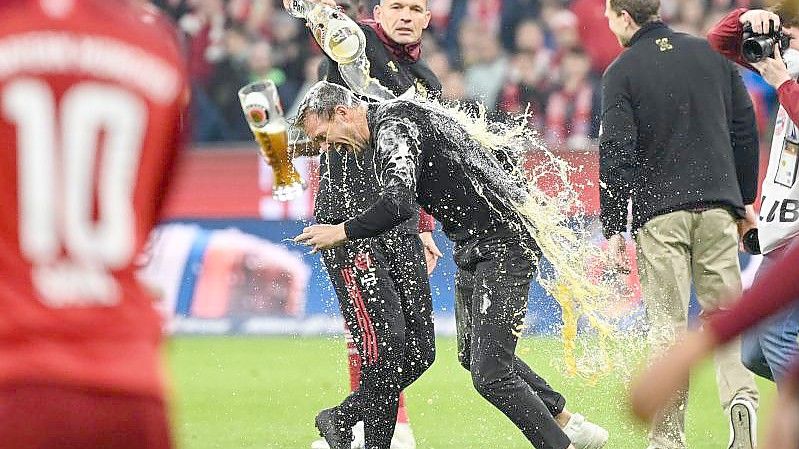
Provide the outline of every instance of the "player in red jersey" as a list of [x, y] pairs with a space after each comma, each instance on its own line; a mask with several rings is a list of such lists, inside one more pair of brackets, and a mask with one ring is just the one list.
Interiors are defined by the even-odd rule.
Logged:
[[171, 447], [159, 350], [160, 321], [147, 291], [136, 281], [133, 263], [157, 217], [168, 174], [181, 140], [180, 117], [185, 101], [186, 84], [184, 68], [172, 30], [161, 21], [143, 19], [140, 6], [128, 0], [3, 0], [0, 7], [0, 274], [0, 449], [58, 448], [163, 449]]

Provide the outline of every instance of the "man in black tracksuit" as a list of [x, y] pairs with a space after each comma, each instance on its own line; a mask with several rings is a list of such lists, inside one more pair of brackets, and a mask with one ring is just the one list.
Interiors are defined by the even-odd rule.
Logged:
[[[351, 142], [357, 151], [374, 150], [377, 177], [383, 190], [377, 201], [361, 214], [338, 225], [316, 225], [306, 228], [296, 240], [322, 250], [350, 241], [355, 242], [385, 233], [414, 215], [417, 203], [443, 224], [443, 232], [456, 244], [457, 294], [468, 304], [464, 319], [469, 321], [466, 335], [459, 335], [462, 362], [470, 371], [477, 391], [510, 418], [535, 447], [557, 449], [572, 447], [570, 440], [553, 416], [566, 401], [514, 354], [526, 311], [530, 283], [535, 273], [539, 250], [514, 206], [522, 203], [527, 197], [526, 182], [505, 169], [495, 153], [486, 150], [453, 118], [432, 105], [400, 100], [368, 105], [355, 101], [351, 93], [332, 84], [319, 82], [307, 95], [296, 121], [311, 138], [330, 143]], [[598, 440], [580, 447], [601, 447], [607, 439], [607, 432], [587, 422], [580, 422], [581, 429], [596, 429]]]
[[[361, 367], [359, 386], [340, 406], [322, 411], [315, 422], [321, 433], [333, 449], [350, 448], [351, 428], [359, 421], [364, 421], [365, 447], [369, 449], [388, 449], [394, 432], [400, 391], [416, 379], [433, 363], [435, 352], [431, 297], [425, 251], [438, 252], [429, 235], [435, 222], [427, 213], [419, 216], [418, 212], [384, 234], [321, 252], [324, 262], [338, 298], [341, 311], [360, 357]], [[366, 56], [370, 63], [370, 76], [398, 97], [412, 87], [419, 96], [438, 96], [442, 87], [437, 77], [420, 58], [420, 38], [427, 12], [424, 0], [416, 0], [412, 6], [422, 7], [419, 11], [383, 9], [376, 13], [381, 22], [367, 20], [359, 23], [366, 37]], [[375, 174], [374, 152], [368, 149], [357, 154], [337, 144], [320, 153], [320, 188], [315, 199], [314, 214], [317, 223], [338, 224], [358, 215], [368, 208], [380, 195], [379, 182]], [[320, 69], [323, 79], [344, 86], [348, 86], [331, 58], [325, 58]], [[395, 27], [411, 30], [410, 36], [396, 36]], [[340, 435], [330, 433], [337, 428], [345, 430]], [[410, 42], [400, 44], [391, 37]], [[427, 233], [423, 244], [420, 233]]]
[[[636, 243], [638, 269], [649, 327], [648, 340], [655, 353], [668, 347], [687, 326], [688, 305], [693, 284], [701, 308], [707, 313], [723, 307], [725, 298], [733, 297], [741, 288], [738, 254], [739, 221], [746, 219], [745, 207], [756, 199], [758, 163], [758, 141], [752, 104], [736, 67], [711, 48], [706, 40], [670, 30], [658, 17], [659, 0], [608, 0], [606, 14], [611, 29], [626, 49], [604, 73], [600, 149], [601, 218], [610, 253], [619, 269], [629, 270], [623, 233], [627, 226], [627, 200], [632, 199], [632, 229]], [[734, 431], [735, 448], [750, 448], [758, 393], [752, 376], [740, 362], [740, 343], [718, 349], [715, 359], [720, 400]], [[649, 434], [649, 447], [656, 449], [685, 449], [684, 420], [688, 390], [683, 390], [654, 421]]]

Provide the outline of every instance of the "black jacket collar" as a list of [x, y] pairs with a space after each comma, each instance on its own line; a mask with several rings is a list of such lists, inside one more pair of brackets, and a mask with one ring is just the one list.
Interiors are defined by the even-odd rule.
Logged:
[[627, 46], [628, 48], [635, 44], [638, 40], [642, 39], [646, 35], [656, 32], [664, 30], [670, 30], [666, 24], [661, 21], [657, 20], [657, 21], [648, 22], [639, 29], [634, 34], [631, 38]]

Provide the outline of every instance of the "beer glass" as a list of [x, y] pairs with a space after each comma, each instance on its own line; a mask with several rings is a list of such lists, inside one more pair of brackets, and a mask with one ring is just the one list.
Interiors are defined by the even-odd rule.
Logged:
[[306, 20], [315, 39], [326, 54], [339, 64], [348, 64], [357, 60], [365, 51], [366, 41], [364, 33], [356, 23], [339, 10], [330, 6], [305, 0], [292, 0], [289, 7], [288, 12], [292, 15]]
[[396, 98], [394, 94], [377, 80], [370, 75], [370, 63], [365, 54], [366, 42], [365, 34], [358, 24], [339, 10], [327, 5], [307, 0], [291, 0], [287, 11], [293, 16], [305, 20], [315, 39], [325, 53], [338, 64], [339, 73], [352, 91], [360, 95], [379, 101]]
[[283, 116], [282, 108], [276, 87], [272, 81], [265, 80], [248, 84], [240, 89], [238, 93], [243, 111], [252, 132], [260, 147], [261, 154], [272, 168], [274, 176], [272, 195], [277, 201], [289, 201], [298, 197], [306, 186], [301, 177], [294, 167], [288, 151], [289, 146], [288, 137], [288, 125]]

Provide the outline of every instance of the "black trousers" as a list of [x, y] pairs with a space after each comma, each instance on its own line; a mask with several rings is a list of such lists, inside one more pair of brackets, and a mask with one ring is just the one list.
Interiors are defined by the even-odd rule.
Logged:
[[524, 248], [521, 236], [511, 235], [475, 239], [455, 246], [455, 259], [458, 269], [456, 276], [456, 318], [458, 338], [458, 353], [461, 364], [470, 371], [474, 386], [480, 394], [508, 417], [537, 449], [564, 449], [571, 443], [554, 418], [565, 407], [565, 399], [514, 353], [522, 330], [527, 307], [530, 283], [536, 271], [536, 262], [530, 252]]
[[345, 425], [352, 426], [360, 420], [364, 421], [366, 449], [389, 449], [395, 426], [400, 392], [417, 379], [434, 362], [435, 350], [431, 294], [421, 240], [417, 234], [406, 234], [396, 230], [376, 238], [350, 242], [341, 247], [323, 252], [323, 258], [338, 297], [341, 311], [362, 359], [362, 369], [359, 388], [334, 409], [335, 416]]

